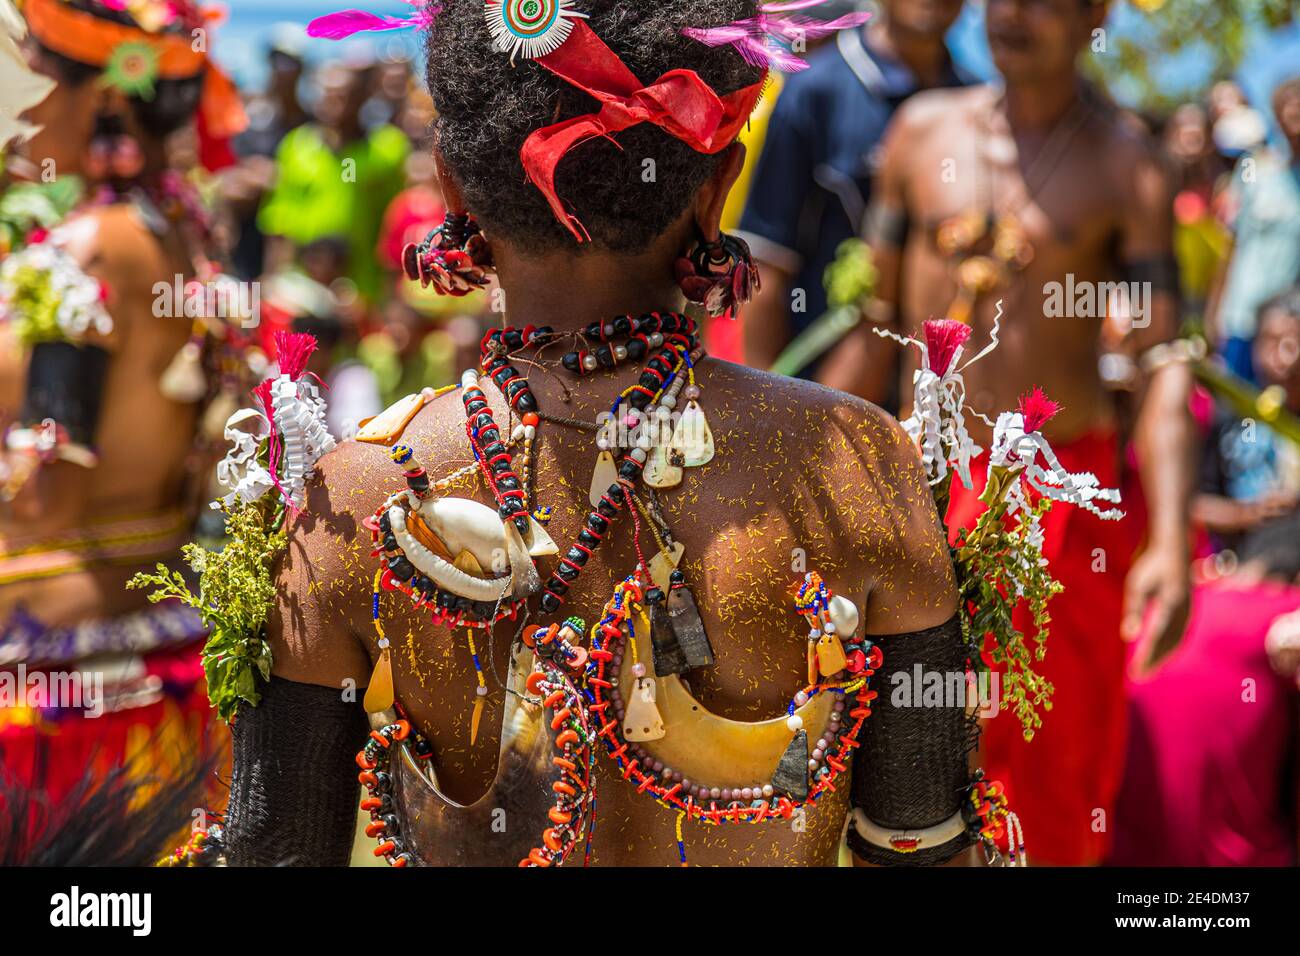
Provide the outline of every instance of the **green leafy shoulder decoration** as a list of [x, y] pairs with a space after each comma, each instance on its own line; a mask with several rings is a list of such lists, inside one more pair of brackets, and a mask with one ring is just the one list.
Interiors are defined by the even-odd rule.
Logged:
[[197, 609], [210, 633], [201, 655], [211, 703], [222, 719], [230, 720], [241, 699], [255, 706], [259, 702], [258, 681], [270, 679], [272, 658], [263, 630], [275, 597], [273, 566], [286, 542], [284, 511], [275, 500], [268, 497], [262, 501], [239, 505], [234, 511], [224, 509], [227, 541], [215, 551], [196, 543], [184, 545], [182, 556], [199, 578], [197, 592], [192, 591], [184, 575], [159, 563], [154, 573], [138, 573], [127, 586], [133, 588], [152, 588], [151, 603], [174, 598]]
[[273, 661], [264, 628], [276, 599], [275, 568], [287, 541], [287, 521], [304, 507], [306, 481], [320, 458], [335, 446], [324, 426], [325, 402], [305, 369], [316, 342], [309, 334], [276, 333], [278, 373], [253, 390], [259, 407], [240, 409], [226, 423], [225, 436], [233, 448], [217, 468], [218, 482], [230, 492], [212, 506], [224, 512], [226, 542], [212, 551], [196, 543], [185, 546], [183, 556], [198, 577], [197, 590], [192, 590], [185, 576], [160, 564], [153, 573], [138, 573], [127, 586], [151, 590], [150, 601], [177, 599], [197, 609], [210, 630], [202, 656], [210, 701], [223, 719], [230, 721], [242, 701], [254, 707], [260, 702], [259, 683], [270, 679]]
[[[982, 643], [992, 664], [1001, 671], [1003, 703], [1018, 717], [1026, 740], [1042, 725], [1039, 709], [1050, 710], [1053, 687], [1033, 666], [1045, 657], [1049, 622], [1048, 603], [1063, 587], [1051, 576], [1044, 553], [1043, 517], [1057, 501], [1081, 507], [1106, 520], [1119, 519], [1123, 512], [1105, 505], [1119, 502], [1117, 490], [1101, 488], [1094, 474], [1066, 472], [1040, 430], [1060, 408], [1037, 387], [1022, 398], [1016, 411], [1002, 413], [995, 422], [985, 485], [979, 499], [986, 506], [971, 529], [958, 529], [953, 555], [966, 636]], [[971, 463], [983, 452], [967, 432], [963, 370], [998, 346], [1001, 313], [1000, 304], [987, 347], [965, 362], [960, 362], [971, 328], [955, 320], [925, 321], [922, 341], [877, 329], [877, 333], [920, 349], [922, 361], [914, 381], [913, 412], [902, 424], [917, 446], [941, 516], [946, 515], [953, 476], [972, 489]], [[1027, 637], [1014, 624], [1014, 609], [1023, 600], [1029, 612], [1035, 636]], [[981, 655], [973, 666], [988, 666]]]

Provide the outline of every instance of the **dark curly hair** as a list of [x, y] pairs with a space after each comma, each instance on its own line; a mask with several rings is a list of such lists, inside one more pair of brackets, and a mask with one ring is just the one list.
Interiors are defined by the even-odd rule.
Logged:
[[[181, 128], [192, 119], [198, 108], [205, 74], [201, 73], [192, 78], [172, 80], [157, 80], [152, 98], [147, 99], [135, 96], [130, 98], [131, 107], [141, 125], [157, 135], [165, 136]], [[103, 71], [98, 67], [77, 61], [52, 50], [36, 39], [43, 55], [55, 66], [59, 79], [73, 86], [78, 86], [99, 75]], [[135, 27], [139, 26], [129, 12], [107, 8], [97, 0], [71, 0], [70, 7], [104, 20]], [[190, 26], [187, 22], [177, 21], [167, 31], [188, 34]]]
[[[433, 135], [471, 210], [488, 232], [502, 234], [526, 249], [574, 243], [573, 237], [554, 217], [539, 190], [526, 180], [518, 153], [528, 134], [549, 124], [598, 110], [597, 101], [533, 62], [520, 58], [512, 69], [508, 56], [492, 49], [482, 0], [441, 0], [441, 10], [427, 36], [428, 86], [438, 113]], [[616, 143], [594, 138], [571, 150], [557, 167], [556, 191], [583, 222], [595, 246], [623, 253], [641, 252], [682, 214], [693, 196], [716, 168], [719, 156], [700, 153], [651, 124], [640, 124], [615, 135]], [[590, 27], [644, 84], [675, 68], [693, 69], [721, 96], [756, 83], [762, 74], [729, 47], [710, 48], [679, 34], [684, 26], [714, 26], [757, 14], [756, 0], [578, 0]], [[643, 181], [643, 161], [654, 159], [654, 182]]]

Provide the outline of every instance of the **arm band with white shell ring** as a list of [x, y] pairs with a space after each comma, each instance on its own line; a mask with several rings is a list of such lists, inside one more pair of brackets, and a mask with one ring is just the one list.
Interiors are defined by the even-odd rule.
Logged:
[[1175, 339], [1168, 342], [1160, 343], [1146, 350], [1139, 358], [1141, 370], [1146, 374], [1150, 374], [1168, 365], [1175, 364], [1192, 364], [1205, 358], [1206, 350], [1204, 341], [1197, 339]]
[[232, 727], [233, 769], [224, 838], [228, 863], [234, 866], [347, 866], [351, 855], [360, 792], [355, 755], [364, 745], [369, 728], [361, 703], [344, 701], [340, 689], [294, 682], [274, 677], [260, 685], [261, 699], [257, 707], [242, 703]]
[[[869, 638], [881, 648], [884, 663], [872, 681], [879, 695], [863, 727], [862, 745], [854, 755], [851, 794], [854, 816], [871, 822], [865, 833], [851, 824], [848, 833], [848, 846], [861, 860], [882, 865], [931, 865], [945, 862], [972, 843], [968, 830], [952, 823], [959, 818], [971, 780], [968, 757], [978, 738], [977, 718], [967, 712], [965, 671], [973, 649], [964, 641], [959, 618], [955, 615], [948, 622], [920, 632]], [[941, 701], [929, 700], [922, 685], [938, 682], [944, 690]], [[960, 693], [949, 692], [960, 685]]]
[[77, 345], [67, 342], [41, 342], [32, 348], [27, 377], [25, 398], [21, 416], [22, 425], [35, 428], [51, 420], [66, 430], [69, 440], [76, 444], [92, 446], [99, 421], [106, 378], [108, 354], [104, 349], [91, 345]]

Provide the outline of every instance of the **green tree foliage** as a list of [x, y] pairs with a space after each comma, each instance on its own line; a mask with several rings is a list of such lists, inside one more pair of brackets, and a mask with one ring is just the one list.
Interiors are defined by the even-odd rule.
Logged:
[[1209, 83], [1231, 78], [1244, 61], [1253, 38], [1291, 23], [1300, 11], [1298, 0], [1130, 0], [1130, 5], [1140, 13], [1140, 29], [1121, 37], [1108, 30], [1104, 51], [1095, 50], [1088, 67], [1093, 77], [1119, 100], [1144, 110], [1166, 114], [1186, 98], [1188, 91], [1162, 89], [1156, 78], [1156, 70], [1171, 59], [1185, 54], [1207, 58], [1210, 66]]

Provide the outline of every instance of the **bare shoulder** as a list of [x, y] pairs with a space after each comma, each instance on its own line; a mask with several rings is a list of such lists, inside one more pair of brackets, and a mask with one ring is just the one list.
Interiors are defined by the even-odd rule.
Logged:
[[74, 216], [58, 227], [56, 234], [61, 243], [87, 271], [111, 274], [128, 286], [149, 285], [168, 270], [169, 261], [162, 243], [133, 206], [125, 203], [90, 208]]
[[992, 87], [985, 85], [932, 89], [920, 91], [907, 98], [895, 113], [891, 123], [904, 135], [924, 135], [932, 130], [947, 126], [978, 114], [992, 104], [996, 95]]
[[871, 402], [810, 381], [775, 374], [711, 358], [700, 364], [713, 396], [721, 394], [731, 407], [750, 405], [755, 409], [754, 424], [766, 435], [789, 435], [812, 447], [819, 447], [824, 443], [841, 452], [857, 449], [868, 452], [859, 463], [886, 471], [905, 470], [916, 456], [908, 438], [895, 418]]
[[1091, 154], [1102, 157], [1106, 168], [1117, 189], [1126, 194], [1141, 192], [1145, 188], [1157, 188], [1168, 178], [1168, 162], [1157, 141], [1138, 116], [1108, 103], [1102, 105], [1092, 126]]
[[[914, 630], [939, 624], [951, 615], [955, 600], [950, 557], [932, 496], [914, 446], [897, 419], [868, 401], [810, 382], [783, 377], [710, 359], [703, 363], [706, 387], [716, 408], [720, 392], [726, 409], [751, 404], [754, 414], [737, 413], [732, 421], [718, 421], [719, 455], [732, 445], [765, 479], [769, 502], [815, 527], [850, 565], [873, 569], [872, 595], [868, 603], [868, 626], [878, 633]], [[727, 434], [728, 425], [743, 434]]]
[[[308, 483], [306, 509], [294, 519], [285, 572], [303, 575], [317, 601], [332, 611], [355, 607], [357, 595], [370, 588], [375, 566], [369, 555], [372, 539], [362, 523], [388, 495], [400, 487], [400, 472], [393, 464], [387, 446], [348, 440], [340, 443], [317, 462], [313, 479]], [[434, 474], [443, 475], [473, 461], [464, 439], [464, 417], [456, 392], [436, 398], [422, 407], [403, 432], [401, 440], [416, 447], [420, 462]], [[301, 568], [294, 569], [295, 551], [302, 556]]]
[[866, 530], [873, 541], [889, 547], [905, 545], [908, 530], [930, 530], [937, 518], [915, 447], [897, 420], [886, 411], [863, 399], [811, 382], [779, 376], [718, 361], [709, 366], [711, 378], [757, 405], [755, 446], [780, 451], [790, 472], [818, 474], [826, 481], [828, 494], [840, 515], [854, 515], [859, 530]]
[[[308, 482], [306, 508], [291, 520], [288, 542], [277, 572], [277, 605], [268, 625], [277, 676], [301, 682], [337, 686], [347, 678], [363, 682], [369, 666], [363, 638], [370, 632], [369, 595], [373, 589], [377, 563], [371, 558], [372, 536], [362, 523], [400, 483], [400, 472], [394, 467], [387, 446], [348, 440], [318, 460], [313, 478]], [[421, 462], [437, 474], [445, 473], [454, 455], [465, 456], [463, 417], [454, 393], [429, 401], [406, 427], [401, 440], [418, 448]]]
[[90, 208], [68, 219], [55, 230], [54, 238], [77, 262], [85, 273], [101, 281], [106, 291], [106, 305], [113, 318], [115, 329], [107, 342], [123, 341], [125, 327], [153, 314], [152, 303], [156, 298], [155, 285], [164, 281], [171, 285], [176, 269], [162, 241], [149, 227], [135, 207], [129, 204], [115, 204]]

